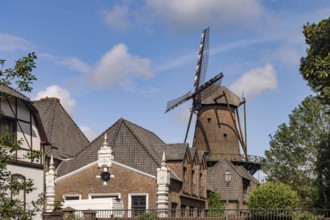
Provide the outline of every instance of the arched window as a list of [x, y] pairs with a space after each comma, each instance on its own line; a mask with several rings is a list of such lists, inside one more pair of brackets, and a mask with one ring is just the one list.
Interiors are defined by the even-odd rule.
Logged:
[[13, 174], [11, 177], [11, 199], [19, 201], [24, 208], [25, 211], [26, 205], [26, 192], [24, 189], [24, 185], [26, 181], [26, 177], [20, 174]]

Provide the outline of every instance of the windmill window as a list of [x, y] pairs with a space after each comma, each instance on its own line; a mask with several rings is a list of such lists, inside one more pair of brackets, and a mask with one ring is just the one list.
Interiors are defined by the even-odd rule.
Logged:
[[224, 133], [224, 138], [227, 139], [227, 135], [228, 134]]
[[208, 123], [211, 123], [211, 118], [207, 118]]

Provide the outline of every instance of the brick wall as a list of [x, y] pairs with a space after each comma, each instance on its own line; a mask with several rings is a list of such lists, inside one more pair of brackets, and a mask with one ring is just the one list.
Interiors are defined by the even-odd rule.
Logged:
[[115, 164], [113, 164], [111, 168], [111, 172], [115, 177], [108, 182], [108, 185], [104, 186], [102, 180], [95, 177], [101, 173], [96, 165], [71, 176], [60, 181], [56, 182], [55, 195], [56, 193], [56, 200], [61, 199], [64, 194], [80, 194], [82, 199], [88, 199], [90, 193], [120, 193], [123, 204], [125, 209], [129, 208], [128, 207], [128, 201], [129, 193], [148, 193], [149, 203], [149, 209], [155, 209], [157, 199], [156, 194], [157, 190], [156, 179], [128, 169]]

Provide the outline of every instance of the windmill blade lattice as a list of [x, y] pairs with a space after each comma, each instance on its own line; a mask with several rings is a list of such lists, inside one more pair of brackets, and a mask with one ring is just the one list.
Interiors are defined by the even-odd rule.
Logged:
[[192, 94], [193, 93], [189, 92], [184, 95], [176, 99], [172, 100], [167, 103], [167, 105], [165, 113], [171, 110], [172, 109], [173, 109], [179, 105], [190, 99]]
[[197, 88], [205, 82], [206, 75], [207, 71], [208, 62], [209, 48], [209, 38], [210, 28], [208, 27], [202, 31], [202, 33], [199, 51], [197, 64], [196, 68], [196, 72], [194, 82], [195, 90], [197, 90]]
[[193, 99], [192, 107], [184, 142], [186, 142], [191, 122], [193, 114], [198, 111], [201, 106], [201, 102], [202, 98], [206, 97], [212, 94], [214, 91], [212, 88], [208, 89], [210, 87], [215, 84], [220, 84], [223, 77], [223, 73], [220, 73], [206, 82], [205, 81], [207, 70], [208, 61], [209, 47], [209, 38], [210, 28], [208, 27], [202, 31], [202, 33], [196, 69], [194, 81], [194, 85], [195, 89], [194, 92], [189, 92], [178, 98], [170, 101], [167, 104], [165, 113], [173, 109], [190, 99]]

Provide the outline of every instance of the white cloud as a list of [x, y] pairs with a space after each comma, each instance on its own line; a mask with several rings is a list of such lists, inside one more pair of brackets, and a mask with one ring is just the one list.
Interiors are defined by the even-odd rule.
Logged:
[[147, 6], [170, 26], [173, 27], [193, 27], [207, 24], [214, 26], [221, 26], [232, 27], [236, 25], [243, 27], [249, 27], [254, 26], [260, 22], [262, 16], [265, 15], [262, 5], [256, 0], [233, 0], [229, 1], [225, 0], [206, 0], [202, 1], [198, 0], [169, 0], [165, 1], [161, 0], [146, 0]]
[[129, 11], [128, 7], [124, 5], [119, 5], [121, 6], [116, 5], [111, 11], [104, 11], [104, 19], [106, 23], [107, 24], [116, 29], [124, 29], [128, 28], [130, 23], [129, 14], [130, 14]]
[[89, 127], [87, 126], [81, 126], [79, 127], [81, 130], [85, 135], [88, 139], [90, 141], [94, 140], [98, 135], [96, 132]]
[[92, 72], [92, 81], [95, 86], [102, 87], [114, 87], [120, 85], [121, 87], [125, 87], [125, 85], [132, 85], [132, 78], [141, 77], [146, 79], [151, 78], [154, 74], [154, 70], [151, 68], [149, 59], [141, 58], [137, 56], [130, 54], [126, 45], [124, 44], [119, 44], [115, 46], [103, 56]]
[[275, 49], [272, 53], [272, 58], [286, 64], [292, 65], [299, 66], [300, 60], [300, 58], [304, 55], [302, 49], [296, 46], [285, 44]]
[[230, 90], [237, 94], [241, 94], [243, 91], [245, 96], [249, 98], [252, 98], [263, 93], [264, 91], [271, 90], [275, 90], [277, 87], [277, 81], [276, 72], [274, 68], [271, 64], [267, 64], [263, 67], [261, 67], [253, 69], [244, 74], [235, 82], [230, 86]]
[[71, 97], [69, 92], [66, 90], [56, 85], [52, 85], [46, 88], [46, 89], [39, 92], [37, 94], [33, 99], [34, 100], [38, 100], [42, 98], [51, 97], [55, 97], [60, 99], [60, 102], [67, 112], [72, 116], [74, 112], [76, 104], [76, 101]]
[[31, 51], [35, 47], [33, 44], [26, 40], [22, 38], [7, 34], [4, 34], [0, 33], [0, 51], [13, 51], [17, 50], [26, 51]]
[[91, 72], [91, 67], [87, 64], [80, 60], [79, 58], [75, 57], [68, 57], [59, 61], [59, 63], [64, 65], [68, 67], [73, 70], [76, 70], [83, 73], [87, 73]]

